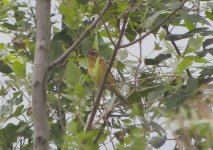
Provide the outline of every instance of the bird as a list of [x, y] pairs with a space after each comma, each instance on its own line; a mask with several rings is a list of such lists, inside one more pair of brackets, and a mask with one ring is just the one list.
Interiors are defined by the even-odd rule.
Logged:
[[[96, 87], [100, 88], [101, 84], [102, 81], [105, 73], [108, 67], [106, 62], [100, 53], [96, 49], [92, 48], [91, 50], [90, 48], [87, 54], [88, 60], [88, 73], [91, 78], [95, 84]], [[117, 86], [116, 87], [116, 82], [114, 78], [112, 73], [110, 71], [106, 80], [107, 88], [107, 89], [113, 93], [121, 100], [126, 102], [125, 98], [124, 97], [121, 93]]]

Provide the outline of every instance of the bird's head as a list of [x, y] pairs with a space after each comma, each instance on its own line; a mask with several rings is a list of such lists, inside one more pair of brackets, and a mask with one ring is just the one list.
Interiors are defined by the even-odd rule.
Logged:
[[90, 49], [87, 54], [88, 57], [99, 57], [100, 55], [100, 53], [95, 49]]

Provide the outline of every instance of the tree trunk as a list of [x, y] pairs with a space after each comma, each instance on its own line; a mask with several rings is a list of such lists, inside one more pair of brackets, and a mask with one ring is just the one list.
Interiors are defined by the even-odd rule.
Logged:
[[49, 129], [48, 128], [48, 111], [47, 107], [46, 90], [46, 77], [48, 69], [49, 60], [50, 46], [51, 29], [50, 18], [50, 8], [51, 0], [37, 0], [36, 5], [36, 18], [37, 24], [36, 22], [37, 27], [36, 48], [34, 61], [34, 65], [32, 79], [32, 96], [33, 118], [34, 132], [34, 136], [33, 149], [36, 150], [48, 150]]

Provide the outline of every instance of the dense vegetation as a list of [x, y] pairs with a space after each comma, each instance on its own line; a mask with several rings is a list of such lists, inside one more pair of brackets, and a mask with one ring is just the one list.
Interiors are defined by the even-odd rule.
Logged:
[[[212, 94], [213, 90], [212, 84], [213, 70], [212, 58], [213, 52], [213, 30], [212, 26], [213, 16], [213, 2], [200, 0], [92, 0], [63, 0], [61, 1], [52, 1], [51, 8], [51, 51], [48, 57], [49, 62], [44, 91], [46, 95], [48, 111], [49, 140], [48, 144], [51, 149], [104, 149], [148, 149], [148, 147], [159, 148], [163, 146], [172, 149], [213, 149], [213, 115], [212, 110], [213, 98]], [[0, 5], [0, 103], [0, 149], [33, 149], [33, 126], [32, 121], [33, 115], [31, 110], [32, 92], [31, 88], [36, 38], [36, 28], [35, 1], [1, 0]], [[91, 48], [97, 48], [109, 64], [119, 87], [126, 97], [129, 105], [125, 106], [118, 103], [109, 91], [95, 88], [93, 83], [87, 72], [87, 51]]]

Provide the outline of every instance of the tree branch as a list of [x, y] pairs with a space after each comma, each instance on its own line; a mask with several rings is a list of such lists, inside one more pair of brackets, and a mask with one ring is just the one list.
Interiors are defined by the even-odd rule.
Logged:
[[142, 36], [134, 41], [131, 42], [127, 44], [121, 45], [120, 44], [119, 48], [123, 48], [128, 47], [142, 40], [146, 37], [152, 33], [160, 27], [168, 20], [169, 20], [170, 17], [174, 15], [177, 11], [181, 9], [187, 1], [188, 0], [184, 0], [179, 7], [178, 7], [173, 11], [172, 12], [172, 13], [165, 18], [155, 27], [151, 30], [146, 33]]
[[107, 11], [112, 4], [112, 0], [109, 0], [107, 4], [100, 13], [100, 14], [92, 24], [85, 30], [73, 44], [68, 48], [67, 52], [63, 54], [54, 61], [48, 66], [48, 70], [50, 70], [55, 67], [55, 66], [59, 64], [67, 58], [70, 54], [72, 52], [75, 50], [76, 46], [78, 46], [81, 42], [86, 36], [89, 33], [93, 30], [100, 21], [101, 20], [101, 16]]

